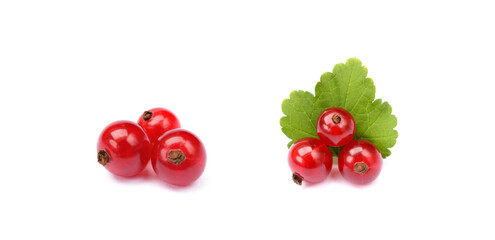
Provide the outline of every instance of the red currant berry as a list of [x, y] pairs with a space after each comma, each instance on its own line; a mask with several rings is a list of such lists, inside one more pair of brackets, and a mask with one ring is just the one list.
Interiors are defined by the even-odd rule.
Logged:
[[377, 178], [382, 168], [382, 156], [378, 149], [371, 142], [364, 140], [355, 140], [344, 146], [339, 156], [338, 163], [341, 174], [345, 179], [355, 184], [366, 184], [371, 182]]
[[290, 148], [288, 158], [289, 165], [293, 173], [292, 179], [296, 184], [301, 185], [303, 180], [308, 182], [315, 183], [323, 181], [329, 174], [332, 168], [333, 161], [331, 152], [327, 146], [321, 140], [314, 138], [304, 138], [295, 142]]
[[151, 151], [151, 144], [144, 130], [138, 124], [128, 121], [116, 121], [107, 126], [101, 133], [98, 139], [97, 146], [97, 154], [98, 162], [106, 168], [107, 170], [116, 175], [126, 177], [130, 177], [139, 174], [147, 165], [150, 159]]
[[206, 151], [201, 141], [192, 133], [183, 129], [174, 129], [164, 134], [158, 141], [153, 148], [151, 160], [153, 168], [158, 177], [164, 181], [170, 184], [182, 186], [189, 185], [201, 176], [205, 168], [206, 162]]
[[144, 112], [138, 120], [138, 124], [144, 129], [152, 143], [156, 143], [161, 136], [166, 132], [173, 129], [180, 128], [180, 123], [177, 117], [170, 111], [164, 108], [154, 108]]
[[322, 113], [319, 117], [317, 123], [317, 132], [318, 136], [323, 142], [329, 146], [336, 147], [344, 146], [351, 141], [354, 136], [356, 127], [355, 122], [352, 116], [349, 112], [344, 109], [340, 108], [329, 108]]

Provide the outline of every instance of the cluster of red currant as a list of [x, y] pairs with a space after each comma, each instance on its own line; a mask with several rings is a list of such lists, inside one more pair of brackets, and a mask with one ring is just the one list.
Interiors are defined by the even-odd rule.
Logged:
[[184, 186], [190, 184], [200, 177], [204, 170], [206, 163], [206, 151], [200, 139], [192, 133], [181, 128], [179, 121], [175, 115], [167, 109], [161, 108], [154, 108], [148, 111], [145, 111], [136, 123], [129, 121], [116, 121], [107, 126], [101, 133], [98, 139], [97, 148], [97, 154], [98, 162], [106, 168], [110, 172], [118, 176], [129, 177], [135, 176], [144, 170], [151, 158], [152, 167], [159, 178], [168, 183], [175, 185]]
[[297, 141], [290, 147], [288, 158], [289, 165], [293, 173], [292, 177], [295, 183], [301, 185], [303, 180], [308, 182], [315, 183], [323, 181], [329, 174], [332, 168], [333, 162], [333, 158], [332, 153], [328, 147], [343, 147], [338, 157], [338, 164], [341, 175], [347, 180], [355, 184], [366, 184], [375, 180], [381, 171], [382, 163], [382, 156], [378, 149], [371, 142], [364, 140], [353, 140], [356, 126], [352, 115], [344, 109], [340, 108], [329, 108], [320, 115], [317, 122], [316, 129], [319, 139], [315, 138], [304, 138]]

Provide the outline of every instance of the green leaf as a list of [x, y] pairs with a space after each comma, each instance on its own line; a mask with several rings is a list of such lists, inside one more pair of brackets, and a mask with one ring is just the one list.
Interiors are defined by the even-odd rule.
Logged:
[[328, 103], [328, 107], [341, 107], [351, 112], [366, 113], [366, 105], [375, 99], [375, 87], [372, 78], [366, 78], [368, 71], [366, 67], [362, 65], [361, 61], [355, 58], [349, 58], [344, 65], [341, 63], [334, 66], [333, 73], [328, 72], [323, 74], [320, 79], [315, 88], [316, 96], [324, 96], [331, 100]]
[[[292, 102], [294, 91], [291, 95], [291, 99], [285, 99], [282, 107], [283, 111], [286, 116], [281, 119], [282, 131], [292, 140], [289, 145], [303, 137], [317, 137], [315, 126], [318, 117], [324, 109], [335, 107], [343, 108], [350, 112], [354, 118], [356, 123], [356, 133], [354, 139], [365, 139], [375, 144], [385, 158], [391, 154], [389, 149], [395, 145], [398, 134], [394, 129], [397, 124], [397, 120], [395, 116], [391, 114], [392, 109], [390, 105], [380, 99], [375, 100], [375, 86], [372, 79], [367, 77], [368, 69], [356, 58], [349, 58], [344, 65], [342, 63], [335, 65], [332, 72], [324, 73], [321, 77], [315, 88], [315, 96], [308, 92], [297, 92], [301, 94], [305, 93], [306, 99], [303, 104], [295, 98]], [[288, 104], [291, 103], [291, 109], [296, 109], [298, 114], [305, 113], [309, 116], [309, 120], [299, 121], [302, 117], [300, 116], [295, 117], [296, 112], [284, 110], [284, 104]], [[306, 134], [298, 134], [293, 131], [304, 129]], [[341, 148], [331, 148], [332, 152], [338, 154]], [[287, 126], [297, 126], [291, 128]]]
[[384, 159], [392, 154], [389, 149], [395, 145], [398, 132], [394, 129], [397, 124], [397, 118], [391, 114], [393, 108], [386, 102], [382, 103], [382, 99], [378, 99], [367, 105], [367, 114], [361, 114], [354, 117], [356, 124], [356, 133], [354, 139], [363, 139], [372, 142], [380, 151]]
[[324, 111], [325, 107], [323, 106], [320, 107], [315, 103], [317, 100], [312, 93], [304, 91], [293, 91], [290, 95], [290, 99], [285, 99], [282, 104], [282, 110], [285, 116], [280, 119], [280, 124], [282, 127], [282, 132], [294, 141], [287, 143], [289, 148], [293, 142], [306, 137], [312, 137], [317, 138], [316, 127], [316, 122], [320, 114]]

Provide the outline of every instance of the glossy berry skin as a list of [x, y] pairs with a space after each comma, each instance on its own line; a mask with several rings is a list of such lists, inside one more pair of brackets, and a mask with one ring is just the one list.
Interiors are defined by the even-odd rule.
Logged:
[[163, 108], [154, 108], [144, 112], [138, 120], [138, 124], [144, 129], [152, 143], [156, 143], [161, 136], [168, 131], [174, 129], [181, 127], [180, 123], [178, 119], [172, 112], [167, 109]]
[[364, 140], [354, 140], [348, 144], [341, 150], [338, 161], [339, 170], [343, 178], [355, 184], [368, 184], [377, 178], [382, 168], [382, 156], [378, 149], [371, 142]]
[[301, 185], [303, 180], [312, 183], [317, 183], [323, 181], [329, 174], [332, 168], [333, 161], [331, 152], [327, 146], [321, 140], [314, 138], [303, 138], [294, 143], [289, 150], [288, 159], [289, 166], [293, 173], [293, 179], [296, 184]]
[[142, 128], [134, 122], [126, 121], [116, 121], [104, 128], [99, 137], [97, 143], [97, 150], [98, 162], [104, 166], [107, 170], [116, 175], [124, 177], [130, 177], [139, 174], [147, 165], [150, 159], [151, 151], [151, 144], [146, 134]]
[[329, 108], [323, 112], [319, 117], [317, 123], [317, 133], [319, 138], [329, 146], [334, 147], [338, 147], [343, 146], [350, 142], [354, 136], [356, 127], [355, 122], [352, 116], [349, 112], [344, 109], [340, 108]]
[[170, 184], [181, 186], [185, 186], [192, 183], [201, 176], [205, 168], [207, 156], [206, 155], [206, 151], [202, 142], [195, 134], [183, 129], [175, 129], [167, 132], [160, 138], [153, 148], [153, 151], [151, 159], [153, 169], [160, 179]]

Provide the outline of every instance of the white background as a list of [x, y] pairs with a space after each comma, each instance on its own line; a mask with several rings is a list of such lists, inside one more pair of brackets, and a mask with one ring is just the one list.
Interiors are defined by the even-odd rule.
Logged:
[[[339, 1], [335, 3], [306, 1], [179, 1], [175, 3], [160, 1], [88, 1], [1, 1], [0, 6], [0, 239], [343, 239], [422, 239], [426, 238], [493, 239], [495, 166], [493, 114], [495, 47], [493, 6], [487, 1], [414, 1], [408, 4], [398, 1]], [[367, 66], [376, 86], [376, 96], [390, 103], [398, 120], [399, 138], [378, 179], [368, 186], [356, 187], [344, 181], [335, 167], [327, 180], [320, 184], [300, 187], [294, 184], [286, 161], [288, 140], [280, 130], [281, 104], [293, 89], [312, 91], [321, 74], [350, 57], [358, 57]], [[207, 167], [202, 177], [189, 188], [176, 188], [159, 181], [150, 168], [137, 178], [127, 179], [113, 176], [96, 162], [96, 140], [101, 130], [114, 120], [136, 120], [144, 110], [157, 106], [169, 108], [179, 117], [183, 127], [196, 133], [204, 142], [208, 155]]]

